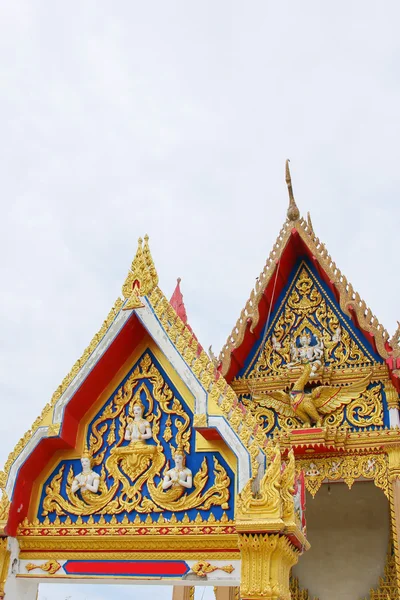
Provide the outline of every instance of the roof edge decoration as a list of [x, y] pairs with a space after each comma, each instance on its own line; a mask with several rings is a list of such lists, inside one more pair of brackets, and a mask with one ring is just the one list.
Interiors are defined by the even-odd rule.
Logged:
[[[39, 427], [51, 423], [51, 414], [55, 405], [64, 393], [90, 357], [95, 351], [123, 306], [123, 300], [118, 297], [102, 325], [80, 357], [74, 364], [69, 372], [64, 378], [53, 394], [50, 401], [46, 405], [29, 430], [23, 435], [9, 455], [5, 464], [3, 471], [0, 471], [0, 489], [4, 489], [6, 484], [8, 474], [12, 463], [35, 433]], [[52, 430], [49, 435], [54, 432]]]
[[[122, 311], [134, 313], [146, 328], [145, 315], [150, 314], [156, 319], [176, 352], [198, 382], [202, 389], [207, 402], [195, 416], [194, 427], [204, 432], [208, 427], [215, 430], [224, 421], [250, 458], [249, 475], [253, 479], [258, 479], [259, 465], [265, 465], [265, 449], [267, 442], [254, 416], [244, 406], [240, 405], [236, 394], [219, 372], [199, 343], [190, 326], [184, 322], [158, 286], [158, 277], [148, 244], [148, 235], [139, 240], [137, 252], [122, 288], [123, 299], [118, 298], [100, 329], [82, 355], [54, 393], [51, 399], [33, 425], [18, 442], [6, 461], [4, 470], [0, 472], [0, 488], [3, 492], [3, 498], [0, 502], [0, 523], [5, 525], [10, 507], [10, 485], [14, 486], [15, 470], [14, 465], [25, 461], [34, 448], [27, 453], [27, 447], [33, 444], [36, 431], [41, 428], [41, 439], [62, 435], [62, 411], [59, 405], [73, 397], [74, 389], [82, 383], [82, 373], [91, 360], [97, 362], [100, 358], [102, 351], [106, 352], [109, 342], [107, 335], [112, 329], [114, 321], [121, 320]], [[212, 416], [208, 414], [209, 401], [218, 406], [222, 416]]]
[[[311, 254], [325, 272], [331, 283], [337, 290], [339, 297], [340, 308], [349, 317], [355, 316], [360, 328], [372, 336], [375, 342], [377, 351], [384, 360], [400, 358], [400, 324], [394, 336], [389, 340], [389, 334], [347, 279], [341, 272], [326, 249], [325, 244], [321, 242], [314, 232], [309, 213], [307, 221], [301, 217], [294, 199], [288, 161], [286, 161], [286, 179], [289, 195], [289, 207], [287, 213], [287, 219], [280, 232], [263, 269], [233, 329], [221, 351], [218, 358], [220, 372], [226, 376], [231, 366], [233, 352], [241, 346], [247, 330], [253, 333], [259, 322], [259, 305], [265, 291], [270, 282], [290, 238], [293, 233], [297, 232]], [[394, 370], [395, 375], [400, 374]]]

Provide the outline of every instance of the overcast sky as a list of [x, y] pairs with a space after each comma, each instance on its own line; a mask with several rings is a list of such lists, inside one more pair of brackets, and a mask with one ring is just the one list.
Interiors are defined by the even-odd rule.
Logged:
[[[0, 463], [39, 413], [99, 327], [119, 293], [136, 248], [137, 238], [148, 232], [163, 291], [170, 296], [180, 275], [190, 323], [204, 346], [218, 352], [228, 336], [273, 245], [286, 214], [287, 196], [283, 162], [290, 157], [295, 197], [303, 216], [310, 210], [315, 230], [341, 269], [391, 334], [400, 318], [398, 272], [400, 93], [399, 1], [283, 1], [176, 1], [98, 0], [40, 1], [2, 0], [0, 7], [1, 218], [0, 223], [1, 278], [0, 315], [2, 321], [0, 374], [2, 413], [0, 440]], [[71, 600], [105, 600], [116, 595], [87, 589], [70, 593]], [[127, 598], [140, 597], [130, 588], [123, 588]]]

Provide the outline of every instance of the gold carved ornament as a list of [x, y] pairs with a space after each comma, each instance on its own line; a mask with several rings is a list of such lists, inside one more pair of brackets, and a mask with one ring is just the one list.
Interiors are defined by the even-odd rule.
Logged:
[[[84, 491], [74, 493], [71, 487], [75, 476], [72, 465], [67, 475], [66, 498], [62, 492], [65, 465], [61, 466], [58, 472], [46, 488], [42, 515], [45, 516], [54, 512], [58, 515], [72, 514], [82, 516], [107, 514], [112, 515], [135, 511], [139, 513], [160, 512], [164, 510], [185, 511], [192, 509], [209, 510], [213, 505], [228, 509], [230, 478], [214, 456], [213, 485], [205, 490], [210, 477], [205, 457], [199, 471], [193, 476], [193, 491], [187, 492], [180, 485], [164, 491], [161, 480], [158, 484], [155, 479], [170, 469], [160, 441], [160, 422], [163, 414], [174, 421], [176, 432], [176, 446], [181, 447], [186, 453], [190, 453], [190, 419], [147, 353], [126, 382], [117, 392], [93, 424], [90, 435], [90, 445], [93, 456], [93, 466], [102, 464], [100, 476], [99, 493]], [[151, 425], [154, 444], [133, 452], [131, 446], [121, 445], [132, 408], [144, 394], [148, 408], [146, 419]], [[106, 449], [105, 444], [115, 439], [115, 443], [104, 463]], [[152, 383], [152, 393], [148, 389], [146, 381]], [[170, 436], [171, 425], [167, 425], [167, 430]], [[147, 494], [143, 493], [146, 485]]]
[[131, 267], [122, 289], [123, 294], [127, 301], [123, 308], [126, 310], [140, 308], [144, 307], [140, 297], [149, 295], [158, 284], [158, 277], [148, 244], [149, 237], [146, 234], [143, 245], [143, 240], [139, 237], [137, 251], [132, 263]]
[[[332, 367], [357, 366], [364, 372], [368, 363], [373, 369], [372, 358], [362, 346], [361, 342], [357, 345], [348, 332], [341, 326], [338, 317], [320, 292], [309, 271], [304, 265], [287, 300], [286, 308], [281, 313], [255, 365], [251, 377], [237, 380], [233, 385], [239, 391], [247, 388], [252, 395], [251, 399], [243, 393], [242, 403], [251, 411], [266, 434], [272, 431], [277, 425], [284, 430], [308, 426], [313, 422], [325, 426], [339, 426], [345, 423], [360, 429], [373, 426], [383, 426], [382, 382], [366, 388], [370, 378], [366, 375], [352, 384], [339, 387], [327, 385], [316, 387], [309, 393], [304, 393], [304, 388], [310, 378], [321, 379], [328, 371], [333, 374]], [[300, 372], [295, 360], [301, 349], [296, 347], [295, 341], [299, 339], [308, 339], [309, 346], [303, 347], [303, 352], [308, 351], [319, 360], [309, 361]], [[293, 384], [289, 392], [271, 387], [275, 384], [287, 388], [291, 380]], [[385, 391], [392, 402], [391, 388], [386, 385]], [[261, 375], [273, 376], [270, 382]], [[311, 335], [315, 337], [316, 343], [311, 345]], [[268, 391], [261, 390], [263, 381]], [[297, 380], [292, 379], [297, 370]], [[254, 393], [256, 389], [263, 393]], [[350, 381], [353, 375], [349, 372]]]
[[217, 570], [221, 570], [229, 574], [233, 572], [235, 568], [231, 565], [221, 566], [216, 566], [211, 564], [207, 561], [198, 561], [190, 570], [199, 577], [203, 578], [207, 577], [208, 574], [213, 572]]
[[297, 276], [291, 289], [282, 303], [283, 310], [279, 311], [277, 316], [265, 338], [265, 344], [255, 363], [251, 364], [247, 369], [246, 374], [250, 372], [265, 375], [285, 375], [286, 365], [292, 361], [291, 353], [294, 338], [305, 333], [310, 333], [322, 341], [325, 366], [337, 367], [372, 364], [373, 358], [359, 340], [355, 341], [345, 327], [341, 324], [338, 314], [323, 290], [318, 287], [317, 280], [304, 263], [300, 268]]
[[[238, 543], [241, 554], [241, 584], [240, 589], [241, 597], [254, 600], [261, 598], [272, 600], [276, 598], [290, 599], [289, 582], [290, 568], [296, 563], [301, 552], [300, 547], [304, 550], [310, 548], [299, 520], [295, 515], [295, 500], [294, 495], [296, 471], [295, 467], [294, 452], [290, 450], [287, 462], [283, 464], [279, 446], [269, 443], [267, 447], [268, 466], [258, 486], [254, 478], [249, 481], [237, 497], [236, 508], [236, 526], [238, 533]], [[295, 537], [298, 542], [298, 548], [292, 543]]]
[[306, 428], [311, 426], [311, 422], [315, 422], [317, 426], [321, 426], [324, 415], [329, 415], [326, 420], [328, 425], [332, 425], [331, 413], [354, 401], [352, 410], [358, 413], [361, 417], [368, 413], [367, 401], [358, 399], [361, 393], [369, 397], [376, 398], [376, 392], [372, 391], [367, 392], [366, 388], [370, 379], [368, 375], [357, 383], [344, 387], [320, 386], [316, 387], [310, 392], [305, 392], [305, 387], [309, 379], [312, 365], [308, 363], [303, 366], [303, 371], [289, 393], [279, 390], [267, 394], [253, 395], [254, 402], [271, 408], [281, 415], [289, 419], [291, 423], [298, 418]]
[[310, 494], [314, 497], [324, 481], [337, 481], [342, 480], [351, 488], [354, 482], [358, 479], [362, 478], [373, 481], [378, 488], [382, 489], [386, 496], [389, 497], [388, 482], [388, 469], [386, 455], [382, 453], [380, 454], [363, 454], [331, 455], [298, 460], [297, 465], [305, 473], [305, 481], [306, 487]]
[[26, 566], [26, 571], [30, 572], [34, 570], [39, 569], [49, 574], [49, 575], [53, 575], [62, 568], [59, 562], [55, 560], [50, 560], [40, 565], [36, 565], [32, 563], [28, 563]]

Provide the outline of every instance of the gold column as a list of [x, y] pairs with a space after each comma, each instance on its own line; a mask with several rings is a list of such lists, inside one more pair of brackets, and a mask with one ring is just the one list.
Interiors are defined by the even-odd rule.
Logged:
[[193, 600], [194, 598], [194, 590], [195, 590], [194, 586], [175, 586], [174, 585], [173, 590], [172, 600]]
[[4, 592], [5, 584], [7, 579], [9, 563], [10, 559], [10, 553], [8, 549], [7, 537], [0, 537], [0, 599], [3, 599], [5, 596], [5, 590]]
[[236, 506], [236, 526], [238, 533], [238, 543], [241, 554], [241, 575], [240, 596], [241, 600], [290, 600], [289, 580], [291, 567], [296, 564], [301, 553], [310, 547], [296, 520], [293, 497], [295, 476], [295, 464], [293, 450], [289, 454], [289, 460], [282, 471], [280, 448], [276, 446], [269, 449], [268, 455], [269, 465], [261, 481], [258, 489], [253, 489], [254, 480], [249, 481], [238, 496]]
[[387, 449], [388, 458], [389, 492], [390, 507], [391, 523], [396, 569], [397, 581], [397, 586], [400, 593], [400, 550], [399, 546], [400, 542], [400, 446], [389, 446]]
[[237, 588], [235, 587], [223, 586], [215, 586], [214, 589], [215, 596], [216, 600], [239, 600], [239, 596], [237, 592]]

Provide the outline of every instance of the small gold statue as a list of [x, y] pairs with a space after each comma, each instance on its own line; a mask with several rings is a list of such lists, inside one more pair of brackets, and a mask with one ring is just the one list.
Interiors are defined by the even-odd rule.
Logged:
[[192, 473], [190, 469], [185, 466], [185, 453], [181, 445], [179, 445], [173, 454], [175, 466], [167, 471], [164, 476], [164, 479], [162, 485], [163, 490], [167, 490], [171, 487], [183, 487], [188, 489], [192, 487]]
[[91, 465], [92, 456], [90, 452], [86, 446], [81, 458], [82, 472], [77, 475], [74, 479], [71, 486], [71, 491], [75, 494], [78, 490], [85, 491], [89, 491], [97, 494], [99, 488], [100, 478], [99, 474], [92, 470]]
[[145, 419], [143, 418], [144, 406], [140, 400], [139, 400], [134, 403], [133, 410], [134, 418], [129, 420], [125, 432], [125, 440], [129, 440], [131, 445], [134, 444], [146, 445], [148, 439], [152, 438], [152, 432], [150, 423]]
[[289, 393], [280, 390], [271, 392], [265, 394], [253, 395], [253, 399], [257, 401], [262, 405], [274, 409], [279, 413], [288, 417], [296, 417], [300, 419], [306, 427], [310, 427], [313, 421], [317, 426], [321, 426], [323, 416], [332, 412], [341, 406], [347, 404], [358, 397], [366, 388], [370, 380], [370, 376], [368, 375], [357, 383], [344, 387], [320, 386], [316, 387], [309, 393], [304, 392], [304, 388], [308, 381], [312, 372], [312, 363], [307, 363], [304, 367], [303, 373], [295, 383]]

